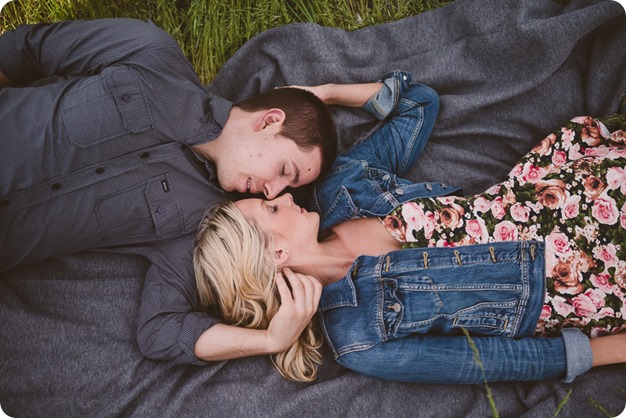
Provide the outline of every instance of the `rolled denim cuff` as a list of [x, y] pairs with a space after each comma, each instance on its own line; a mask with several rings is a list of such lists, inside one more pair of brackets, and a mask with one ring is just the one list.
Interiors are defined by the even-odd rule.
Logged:
[[561, 330], [561, 335], [564, 341], [566, 354], [567, 370], [567, 374], [563, 382], [566, 383], [570, 383], [578, 376], [588, 371], [592, 366], [592, 352], [589, 338], [578, 329], [576, 328], [565, 328]]
[[384, 120], [396, 106], [400, 98], [408, 87], [412, 78], [411, 73], [400, 71], [394, 71], [387, 74], [380, 80], [383, 84], [380, 90], [361, 107], [380, 120]]

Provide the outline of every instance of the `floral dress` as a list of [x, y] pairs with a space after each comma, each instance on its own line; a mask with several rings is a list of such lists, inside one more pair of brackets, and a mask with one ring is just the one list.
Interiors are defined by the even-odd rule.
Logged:
[[545, 242], [546, 276], [546, 297], [535, 335], [549, 335], [564, 327], [576, 327], [592, 337], [625, 330], [626, 256], [626, 147], [624, 130], [610, 133], [602, 123], [589, 117], [573, 118], [565, 127], [543, 139], [512, 169], [507, 180], [471, 197], [445, 197], [413, 200], [400, 206], [387, 216], [380, 218], [386, 228], [405, 248], [455, 246], [513, 240], [539, 240]]

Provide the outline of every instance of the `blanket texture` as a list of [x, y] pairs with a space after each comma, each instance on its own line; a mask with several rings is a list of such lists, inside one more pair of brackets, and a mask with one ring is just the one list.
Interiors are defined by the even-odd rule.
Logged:
[[[441, 97], [441, 109], [433, 136], [409, 177], [414, 180], [441, 181], [462, 186], [465, 193], [476, 193], [501, 180], [520, 157], [548, 133], [573, 116], [587, 114], [602, 116], [615, 111], [626, 88], [626, 15], [618, 2], [574, 0], [564, 7], [547, 0], [459, 0], [435, 11], [351, 32], [308, 24], [294, 24], [270, 30], [251, 39], [227, 62], [209, 89], [235, 101], [262, 90], [287, 84], [347, 83], [373, 81], [394, 68], [412, 71], [416, 80], [436, 88]], [[6, 414], [17, 417], [214, 416], [408, 416], [431, 417], [493, 416], [484, 386], [426, 385], [387, 382], [360, 376], [337, 365], [326, 351], [318, 380], [312, 384], [289, 383], [275, 372], [268, 359], [259, 357], [211, 364], [205, 367], [175, 366], [142, 358], [135, 341], [137, 312], [147, 263], [143, 258], [100, 252], [83, 252], [12, 270], [0, 276], [0, 405]], [[552, 417], [562, 399], [570, 396], [559, 417], [589, 417], [621, 414], [626, 402], [626, 365], [595, 369], [566, 386], [559, 381], [490, 384], [497, 410], [502, 417]], [[363, 111], [335, 108], [343, 149], [377, 126]]]

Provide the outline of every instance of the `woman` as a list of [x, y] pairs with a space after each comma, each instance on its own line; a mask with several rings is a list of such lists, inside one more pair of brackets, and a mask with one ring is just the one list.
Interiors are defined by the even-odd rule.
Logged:
[[[600, 124], [590, 118], [576, 119], [559, 132], [546, 138], [514, 168], [509, 179], [484, 193], [469, 198], [441, 196], [453, 188], [436, 184], [411, 184], [396, 178], [410, 166], [418, 154], [410, 146], [390, 149], [390, 142], [412, 144], [415, 135], [400, 131], [408, 119], [398, 123], [392, 116], [378, 132], [336, 160], [332, 173], [316, 187], [314, 205], [322, 215], [299, 208], [288, 194], [271, 201], [248, 199], [218, 207], [203, 221], [195, 252], [197, 283], [203, 305], [218, 304], [226, 322], [263, 329], [277, 310], [278, 300], [290, 297], [285, 285], [275, 271], [286, 267], [318, 278], [324, 286], [319, 309], [320, 326], [338, 362], [361, 373], [393, 380], [442, 383], [477, 383], [481, 381], [550, 379], [565, 376], [567, 382], [594, 366], [626, 361], [626, 336], [624, 332], [626, 251], [620, 244], [626, 235], [626, 148], [605, 145], [611, 137]], [[282, 375], [295, 380], [309, 380], [315, 377], [320, 341], [312, 323], [289, 350], [272, 358]], [[381, 92], [395, 98], [393, 114], [416, 88], [398, 81], [407, 76], [397, 73], [388, 78]], [[423, 106], [415, 106], [413, 114], [427, 113]], [[377, 107], [376, 96], [365, 107]], [[610, 334], [590, 341], [580, 330], [593, 337]], [[423, 137], [431, 131], [417, 129]], [[219, 258], [221, 263], [202, 262]], [[476, 350], [482, 362], [474, 361]], [[325, 231], [318, 242], [318, 230]], [[217, 258], [220, 248], [226, 252]]]

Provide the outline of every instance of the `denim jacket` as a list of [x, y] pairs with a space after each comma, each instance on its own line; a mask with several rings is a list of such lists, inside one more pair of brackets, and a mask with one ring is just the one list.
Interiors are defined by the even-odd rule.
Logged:
[[[395, 251], [378, 257], [362, 256], [355, 260], [349, 273], [342, 279], [324, 288], [319, 309], [321, 327], [337, 361], [346, 367], [364, 374], [390, 380], [430, 383], [480, 383], [485, 378], [490, 381], [551, 379], [564, 376], [567, 383], [591, 368], [591, 349], [587, 338], [578, 329], [565, 329], [555, 338], [532, 338], [545, 296], [544, 244], [534, 241], [492, 243], [452, 248], [418, 248]], [[387, 118], [381, 129], [336, 159], [332, 170], [315, 188], [313, 206], [321, 215], [321, 230], [350, 219], [385, 215], [402, 203], [418, 198], [433, 197], [458, 192], [458, 188], [438, 183], [414, 183], [398, 177], [404, 174], [422, 151], [433, 127], [438, 107], [438, 98], [434, 91], [423, 85], [411, 85], [410, 73], [394, 72], [383, 79], [384, 87], [363, 107], [382, 120]], [[464, 329], [471, 334], [470, 339], [461, 333]], [[482, 366], [476, 360], [476, 349]]]

